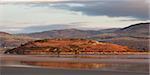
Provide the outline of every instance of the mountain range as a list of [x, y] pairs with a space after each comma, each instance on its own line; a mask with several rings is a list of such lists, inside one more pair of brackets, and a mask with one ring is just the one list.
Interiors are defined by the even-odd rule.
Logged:
[[[115, 28], [99, 30], [87, 30], [71, 29], [53, 30], [48, 31], [38, 32], [26, 34], [11, 34], [3, 32], [0, 32], [0, 47], [5, 47], [3, 46], [10, 47], [16, 47], [22, 44], [32, 40], [42, 39], [51, 38], [49, 39], [56, 38], [80, 38], [96, 40], [102, 42], [107, 42], [116, 44], [120, 45], [127, 46], [132, 49], [148, 51], [149, 49], [149, 40], [150, 38], [149, 33], [149, 29], [150, 23], [139, 23], [137, 24], [131, 25], [127, 27], [123, 28]], [[14, 42], [18, 41], [17, 44], [11, 43], [9, 42]]]

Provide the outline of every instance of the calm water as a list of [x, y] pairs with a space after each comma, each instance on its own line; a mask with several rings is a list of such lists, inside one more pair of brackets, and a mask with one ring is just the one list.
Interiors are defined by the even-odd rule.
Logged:
[[63, 56], [59, 57], [53, 56], [36, 56], [30, 55], [32, 56], [20, 55], [2, 55], [1, 60], [1, 66], [5, 66], [22, 67], [37, 67], [44, 68], [67, 69], [84, 69], [93, 70], [110, 71], [116, 71], [131, 72], [135, 72], [148, 73], [149, 71], [149, 64], [148, 59], [149, 59], [148, 55], [98, 55], [92, 56], [94, 55], [87, 55], [89, 56], [84, 55], [76, 57], [72, 56]]

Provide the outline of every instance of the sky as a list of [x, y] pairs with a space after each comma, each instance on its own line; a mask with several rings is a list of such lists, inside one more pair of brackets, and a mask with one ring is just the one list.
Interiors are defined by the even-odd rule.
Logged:
[[149, 17], [149, 8], [150, 2], [147, 1], [149, 0], [12, 0], [1, 0], [0, 3], [0, 31], [2, 31], [12, 33], [28, 33], [46, 31], [50, 30], [67, 29], [73, 28], [85, 30], [96, 30], [110, 28], [120, 28], [128, 26], [134, 24], [144, 22], [150, 22]]

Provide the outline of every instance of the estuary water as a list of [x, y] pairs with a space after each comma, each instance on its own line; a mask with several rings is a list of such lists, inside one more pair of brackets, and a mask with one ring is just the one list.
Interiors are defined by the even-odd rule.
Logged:
[[[114, 74], [115, 75], [119, 74], [121, 72], [122, 74], [120, 75], [131, 75], [129, 74], [134, 75], [134, 74], [131, 73], [135, 73], [135, 75], [144, 75], [148, 75], [149, 71], [149, 55], [144, 54], [140, 55], [80, 55], [76, 56], [72, 55], [62, 55], [58, 57], [58, 56], [39, 55], [1, 55], [1, 62], [0, 64], [3, 75], [9, 75], [9, 73], [11, 73], [10, 75], [15, 74], [13, 75], [17, 74], [19, 75], [19, 71], [16, 71], [15, 73], [14, 69], [23, 70], [31, 70], [24, 73], [28, 73], [28, 75], [36, 75], [33, 73], [35, 69], [40, 69], [41, 72], [37, 74], [47, 75], [44, 71], [48, 70], [48, 72], [51, 71], [53, 72], [58, 70], [59, 71], [63, 72], [55, 75], [65, 75], [64, 72], [66, 71], [70, 73], [70, 70], [73, 74], [75, 70], [76, 71], [78, 71], [74, 73], [76, 73], [79, 71], [83, 71], [84, 69], [83, 75], [84, 75], [84, 72], [87, 73], [86, 71], [90, 72], [92, 75], [99, 75], [99, 73], [101, 73], [105, 74], [113, 72]], [[48, 75], [52, 75], [54, 74], [50, 74]], [[107, 73], [102, 73], [105, 72]], [[72, 74], [67, 74], [70, 75]], [[45, 69], [47, 70], [44, 70]], [[92, 73], [93, 72], [95, 73]], [[115, 74], [116, 73], [118, 74]]]

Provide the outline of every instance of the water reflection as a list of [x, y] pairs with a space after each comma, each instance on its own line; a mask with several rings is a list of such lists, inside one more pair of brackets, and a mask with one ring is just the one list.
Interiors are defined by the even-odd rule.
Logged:
[[22, 64], [30, 65], [34, 66], [38, 66], [46, 68], [63, 68], [67, 69], [65, 68], [70, 69], [85, 69], [100, 70], [104, 70], [109, 71], [107, 70], [112, 71], [126, 71], [130, 72], [128, 71], [133, 72], [148, 72], [149, 70], [148, 66], [150, 65], [146, 64], [129, 64], [125, 63], [127, 64], [123, 63], [125, 64], [121, 63], [123, 64], [118, 63], [120, 64], [116, 63], [115, 64], [109, 63], [89, 63], [73, 62], [39, 62], [35, 61], [37, 62], [31, 61], [21, 61]]
[[[3, 55], [0, 60], [0, 66], [10, 66], [17, 67], [15, 66], [24, 67], [38, 67], [47, 68], [70, 69], [84, 69], [95, 70], [116, 71], [121, 71], [126, 72], [124, 71], [139, 72], [144, 72], [148, 73], [149, 71], [148, 55], [133, 55], [110, 55], [92, 56], [80, 56], [77, 58], [75, 58], [72, 56], [65, 57], [67, 56], [62, 57], [58, 57], [42, 56], [37, 56], [29, 55], [31, 56], [21, 55]], [[122, 61], [123, 60], [125, 61]]]

